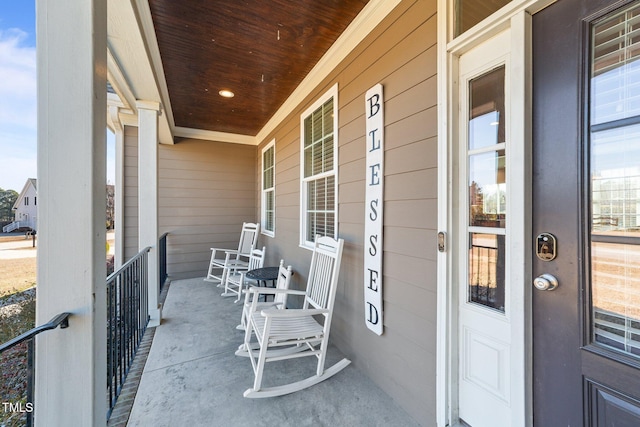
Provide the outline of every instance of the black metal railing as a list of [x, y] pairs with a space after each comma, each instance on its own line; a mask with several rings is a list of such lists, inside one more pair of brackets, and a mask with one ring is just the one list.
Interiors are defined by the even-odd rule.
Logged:
[[158, 247], [159, 261], [159, 290], [162, 291], [165, 282], [168, 276], [167, 271], [167, 235], [170, 233], [164, 233], [159, 239]]
[[119, 395], [149, 321], [148, 300], [148, 254], [151, 248], [147, 247], [140, 252], [107, 278], [107, 382], [109, 406], [107, 418], [109, 418]]
[[[26, 341], [27, 343], [27, 391], [26, 402], [23, 407], [17, 402], [3, 402], [3, 404], [16, 405], [16, 412], [24, 412], [26, 415], [26, 425], [29, 427], [33, 425], [33, 418], [34, 398], [33, 393], [35, 361], [34, 353], [35, 351], [35, 342], [34, 338], [39, 334], [45, 331], [59, 328], [64, 329], [68, 327], [69, 323], [68, 319], [71, 314], [66, 312], [58, 315], [53, 318], [47, 323], [37, 327], [33, 328], [26, 332], [1, 345], [0, 346], [0, 355]], [[9, 406], [9, 410], [13, 409]], [[4, 408], [5, 412], [8, 409]]]

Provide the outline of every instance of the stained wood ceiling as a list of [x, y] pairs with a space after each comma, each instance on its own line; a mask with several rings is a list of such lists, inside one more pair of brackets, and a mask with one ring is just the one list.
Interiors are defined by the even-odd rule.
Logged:
[[[249, 1], [229, 0], [149, 0], [152, 15], [176, 126], [255, 136], [267, 122], [366, 4], [369, 0], [253, 0]], [[235, 93], [234, 98], [222, 98], [219, 93], [223, 88]]]

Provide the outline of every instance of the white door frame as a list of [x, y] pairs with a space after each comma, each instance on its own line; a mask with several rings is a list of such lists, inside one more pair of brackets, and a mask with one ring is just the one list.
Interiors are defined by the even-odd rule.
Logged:
[[509, 198], [512, 208], [508, 221], [512, 222], [511, 243], [508, 249], [511, 265], [523, 265], [522, 269], [512, 269], [511, 286], [522, 292], [518, 306], [512, 309], [523, 314], [516, 319], [512, 332], [512, 343], [522, 362], [516, 369], [523, 374], [525, 390], [519, 391], [520, 398], [513, 402], [516, 425], [532, 426], [531, 329], [531, 209], [531, 15], [556, 1], [554, 0], [515, 0], [453, 40], [453, 0], [438, 0], [438, 170], [438, 230], [445, 233], [445, 250], [438, 253], [437, 355], [436, 412], [438, 426], [455, 426], [458, 422], [458, 390], [457, 347], [458, 339], [457, 304], [454, 279], [456, 275], [453, 259], [457, 242], [462, 240], [456, 231], [457, 202], [454, 175], [455, 147], [458, 124], [458, 60], [461, 55], [507, 29], [511, 30], [511, 102], [509, 107], [512, 143], [509, 148], [511, 166], [508, 171], [510, 186]]

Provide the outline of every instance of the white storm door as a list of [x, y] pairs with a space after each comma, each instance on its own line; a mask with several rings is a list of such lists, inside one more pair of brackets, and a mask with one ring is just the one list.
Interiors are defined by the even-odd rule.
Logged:
[[[514, 219], [524, 207], [520, 201], [516, 204], [510, 195], [518, 185], [512, 185], [514, 170], [523, 170], [511, 157], [513, 144], [524, 144], [523, 140], [513, 141], [511, 131], [514, 121], [512, 104], [511, 87], [514, 67], [511, 60], [511, 30], [506, 30], [459, 57], [458, 101], [459, 105], [457, 150], [457, 230], [456, 271], [458, 334], [458, 414], [461, 421], [472, 427], [514, 427], [525, 423], [524, 399], [526, 383], [524, 371], [523, 291], [522, 276], [523, 265], [512, 260], [512, 253], [519, 248], [513, 239]], [[517, 229], [519, 234], [523, 224], [516, 224]]]

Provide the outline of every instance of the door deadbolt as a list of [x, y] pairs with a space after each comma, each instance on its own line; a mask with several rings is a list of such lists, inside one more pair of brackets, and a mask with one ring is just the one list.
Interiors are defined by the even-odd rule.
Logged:
[[536, 289], [543, 291], [552, 291], [558, 287], [558, 281], [552, 274], [545, 273], [534, 279], [533, 284]]
[[535, 246], [536, 256], [541, 260], [546, 262], [551, 261], [556, 258], [557, 254], [557, 242], [556, 238], [553, 234], [549, 233], [540, 233], [536, 238]]

